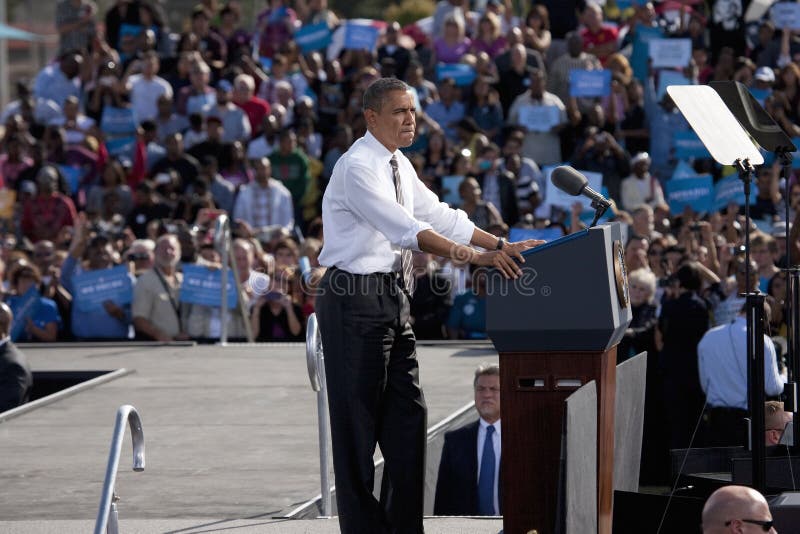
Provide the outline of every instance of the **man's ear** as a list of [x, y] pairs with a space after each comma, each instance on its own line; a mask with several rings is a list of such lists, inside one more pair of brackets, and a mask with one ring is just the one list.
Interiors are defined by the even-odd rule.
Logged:
[[377, 111], [367, 108], [363, 113], [368, 127], [373, 126], [377, 119]]

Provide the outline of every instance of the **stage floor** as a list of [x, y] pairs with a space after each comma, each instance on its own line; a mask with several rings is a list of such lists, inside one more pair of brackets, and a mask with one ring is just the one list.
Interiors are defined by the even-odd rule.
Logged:
[[[231, 528], [264, 532], [338, 532], [334, 521], [294, 521], [286, 524], [271, 520], [319, 494], [319, 468], [316, 395], [309, 385], [304, 344], [226, 346], [179, 346], [27, 347], [23, 349], [35, 371], [115, 370], [125, 368], [135, 372], [0, 423], [0, 532], [85, 532], [97, 514], [116, 411], [122, 404], [133, 404], [141, 414], [146, 446], [146, 471], [132, 472], [130, 434], [126, 433], [116, 485], [123, 532], [179, 531], [194, 532]], [[420, 344], [418, 349], [422, 382], [429, 409], [429, 427], [434, 425], [472, 400], [472, 372], [481, 361], [497, 361], [497, 354], [489, 343]], [[446, 527], [448, 521], [464, 520], [432, 518], [425, 523], [427, 532], [497, 532], [502, 526], [500, 520], [474, 520], [468, 529]], [[215, 523], [226, 519], [247, 521]]]

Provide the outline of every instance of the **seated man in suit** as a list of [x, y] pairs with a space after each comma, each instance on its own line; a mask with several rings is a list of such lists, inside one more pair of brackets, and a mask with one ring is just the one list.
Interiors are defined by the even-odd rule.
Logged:
[[11, 342], [10, 333], [13, 320], [13, 314], [7, 304], [0, 302], [0, 413], [23, 404], [29, 400], [32, 383], [32, 374], [23, 353]]
[[485, 363], [476, 368], [474, 382], [475, 407], [480, 416], [479, 420], [446, 433], [439, 468], [434, 507], [434, 515], [493, 516], [500, 514], [499, 476], [501, 455], [500, 424], [500, 388], [499, 365]]

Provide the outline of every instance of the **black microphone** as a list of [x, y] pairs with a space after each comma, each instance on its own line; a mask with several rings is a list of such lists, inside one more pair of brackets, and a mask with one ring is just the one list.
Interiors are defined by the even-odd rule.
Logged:
[[552, 171], [551, 178], [551, 182], [557, 187], [571, 196], [578, 196], [582, 195], [590, 199], [593, 203], [605, 208], [611, 207], [611, 202], [600, 194], [589, 187], [587, 178], [579, 172], [570, 166], [559, 166]]

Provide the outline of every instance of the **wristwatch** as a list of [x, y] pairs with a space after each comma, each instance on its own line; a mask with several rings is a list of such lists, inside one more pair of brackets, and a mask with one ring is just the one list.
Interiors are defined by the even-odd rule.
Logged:
[[506, 243], [506, 241], [503, 237], [499, 237], [498, 240], [495, 251], [496, 250], [502, 250], [504, 247]]

